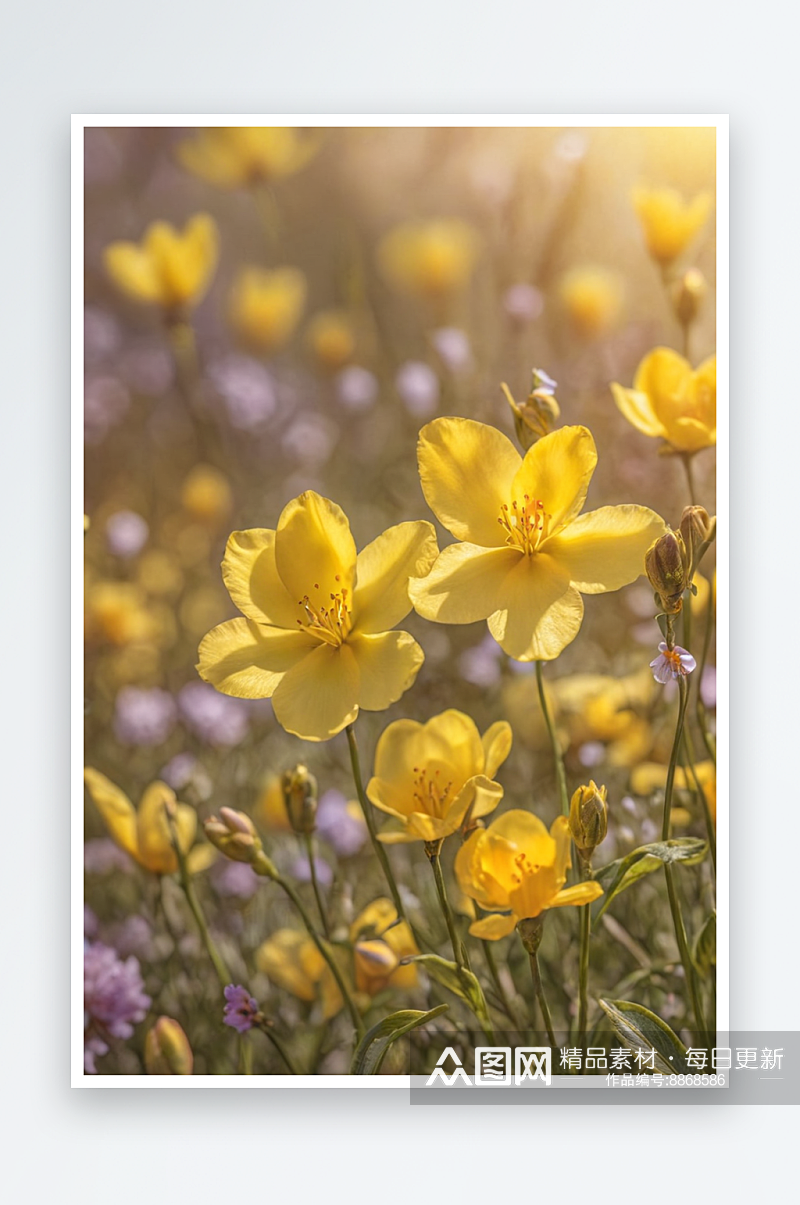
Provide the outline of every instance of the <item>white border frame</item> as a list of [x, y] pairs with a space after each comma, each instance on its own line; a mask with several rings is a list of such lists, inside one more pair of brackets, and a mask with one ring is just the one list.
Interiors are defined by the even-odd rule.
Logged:
[[411, 1076], [212, 1076], [168, 1077], [88, 1075], [83, 1072], [83, 1039], [78, 1024], [83, 1015], [83, 696], [83, 530], [84, 498], [83, 391], [84, 129], [95, 126], [138, 127], [179, 127], [270, 124], [304, 127], [564, 127], [568, 128], [703, 127], [716, 128], [716, 327], [718, 396], [726, 403], [718, 410], [717, 445], [717, 746], [719, 755], [717, 773], [717, 835], [717, 1030], [722, 1035], [729, 1030], [730, 943], [729, 858], [729, 451], [729, 125], [728, 115], [568, 114], [467, 115], [463, 114], [271, 114], [81, 114], [72, 116], [71, 181], [71, 455], [72, 459], [71, 510], [71, 1031], [70, 1063], [72, 1087], [185, 1089], [194, 1087], [258, 1089], [289, 1088], [410, 1088]]

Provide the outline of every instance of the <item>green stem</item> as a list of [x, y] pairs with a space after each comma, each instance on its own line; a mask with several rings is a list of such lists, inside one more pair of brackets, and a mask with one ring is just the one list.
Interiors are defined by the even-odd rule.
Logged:
[[686, 475], [689, 494], [692, 505], [696, 505], [696, 495], [692, 462], [693, 458], [693, 453], [681, 453], [681, 459], [684, 465]]
[[530, 968], [536, 997], [542, 1014], [549, 1041], [552, 1047], [556, 1049], [556, 1043], [554, 1035], [551, 1016], [544, 993], [537, 954], [529, 953]]
[[223, 989], [232, 983], [232, 978], [212, 939], [201, 907], [188, 871], [185, 857], [178, 840], [173, 817], [168, 808], [164, 808], [170, 832], [171, 841], [178, 863], [180, 885], [193, 916], [202, 940], [213, 966], [220, 984]]
[[524, 1028], [519, 1022], [499, 974], [492, 948], [492, 943], [483, 939], [481, 943], [490, 975], [501, 1002], [503, 1011], [514, 1027], [521, 1032]]
[[716, 843], [714, 826], [705, 792], [699, 779], [695, 765], [694, 749], [689, 729], [687, 724], [684, 734], [684, 745], [687, 764], [694, 783], [696, 793], [699, 797], [703, 811], [714, 872], [716, 873]]
[[357, 1032], [360, 1039], [364, 1033], [364, 1027], [363, 1022], [339, 967], [326, 942], [319, 937], [303, 904], [297, 893], [289, 882], [279, 875], [273, 878], [287, 895], [295, 906], [311, 939], [329, 967], [340, 991]]
[[252, 1075], [253, 1052], [251, 1044], [246, 1034], [240, 1034], [238, 1039], [239, 1061], [239, 1070], [241, 1074]]
[[310, 872], [311, 881], [318, 909], [324, 932], [326, 938], [330, 939], [330, 931], [324, 907], [317, 875], [313, 850], [313, 842], [312, 835], [307, 832], [303, 834], [307, 852]]
[[700, 663], [698, 669], [698, 685], [696, 711], [698, 722], [705, 747], [712, 761], [716, 764], [716, 745], [714, 739], [708, 727], [706, 710], [701, 695], [702, 679], [707, 660], [714, 623], [714, 599], [713, 584], [709, 580], [709, 591], [706, 614], [706, 622]]
[[460, 968], [465, 964], [461, 952], [461, 945], [455, 927], [454, 920], [447, 896], [440, 860], [441, 841], [437, 842], [426, 843], [426, 849], [433, 872], [441, 910], [446, 922], [456, 964]]
[[[589, 960], [591, 929], [591, 904], [584, 904], [580, 910], [580, 943], [579, 966], [579, 999], [578, 1022], [578, 1043], [582, 1048], [585, 1038], [588, 1013], [588, 988]], [[590, 866], [579, 856], [581, 881], [592, 877]]]
[[542, 661], [536, 661], [536, 675], [539, 698], [542, 711], [552, 748], [555, 764], [555, 770], [562, 815], [569, 816], [569, 801], [567, 787], [565, 767], [554, 724], [546, 698], [542, 674]]
[[353, 724], [346, 727], [352, 771], [357, 793], [373, 847], [383, 870], [399, 918], [407, 921], [397, 885], [389, 863], [385, 848], [378, 838], [371, 806], [364, 791], [357, 744]]
[[297, 1069], [282, 1040], [274, 1033], [272, 1029], [266, 1021], [257, 1026], [273, 1045], [286, 1065], [291, 1075], [298, 1075], [302, 1073]]
[[[703, 1015], [699, 1003], [697, 986], [686, 933], [677, 892], [673, 876], [673, 867], [665, 862], [664, 867], [671, 913], [679, 952], [684, 971], [685, 982], [690, 995], [698, 1040], [703, 1039]], [[675, 772], [682, 739], [688, 695], [686, 678], [682, 676], [679, 680], [680, 699], [675, 734], [669, 762], [665, 793], [662, 829], [662, 839], [666, 841], [670, 835], [672, 798], [674, 787]]]

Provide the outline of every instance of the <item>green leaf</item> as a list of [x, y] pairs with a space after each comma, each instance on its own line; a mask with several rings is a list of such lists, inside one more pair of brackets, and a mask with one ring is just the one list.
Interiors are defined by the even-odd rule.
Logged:
[[709, 975], [711, 966], [716, 966], [716, 912], [712, 911], [697, 935], [692, 953], [692, 960], [700, 975], [704, 977]]
[[658, 869], [661, 865], [670, 863], [697, 864], [705, 858], [708, 850], [708, 843], [698, 838], [686, 837], [651, 843], [638, 848], [624, 857], [609, 864], [595, 872], [594, 878], [603, 884], [608, 883], [604, 888], [605, 893], [600, 907], [595, 915], [595, 920], [599, 919], [608, 907], [614, 897], [640, 879]]
[[427, 1012], [416, 1010], [400, 1010], [386, 1017], [371, 1028], [362, 1039], [354, 1053], [349, 1072], [354, 1075], [369, 1075], [378, 1073], [390, 1046], [401, 1037], [412, 1030], [419, 1027], [448, 1009], [449, 1005], [443, 1004]]
[[479, 982], [475, 975], [464, 967], [459, 967], [455, 963], [433, 954], [423, 954], [403, 958], [401, 965], [416, 963], [423, 965], [432, 978], [465, 1001], [480, 1022], [482, 1027], [487, 1034], [491, 1034], [491, 1021], [483, 992]]
[[656, 1050], [653, 1062], [655, 1070], [667, 1074], [685, 1074], [691, 1071], [686, 1062], [686, 1048], [669, 1026], [649, 1010], [635, 1003], [623, 1001], [608, 1001], [600, 999], [599, 1004], [608, 1017], [619, 1039], [630, 1049]]

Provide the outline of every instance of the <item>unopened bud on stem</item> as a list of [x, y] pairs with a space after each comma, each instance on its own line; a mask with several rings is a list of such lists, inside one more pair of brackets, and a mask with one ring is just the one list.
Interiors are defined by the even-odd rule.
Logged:
[[669, 530], [652, 544], [645, 555], [645, 570], [658, 602], [665, 614], [672, 615], [679, 613], [682, 607], [682, 597], [689, 584], [689, 565], [682, 535]]
[[299, 764], [292, 770], [286, 771], [282, 778], [282, 785], [288, 818], [294, 831], [299, 834], [312, 834], [316, 826], [317, 798], [317, 780], [309, 771], [305, 765]]

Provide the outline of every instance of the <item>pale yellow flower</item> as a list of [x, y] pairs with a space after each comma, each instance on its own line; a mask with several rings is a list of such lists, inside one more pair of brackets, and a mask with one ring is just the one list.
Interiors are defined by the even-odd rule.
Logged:
[[182, 166], [208, 182], [223, 188], [231, 188], [269, 182], [294, 174], [307, 164], [318, 150], [318, 138], [288, 127], [214, 127], [200, 130], [179, 145], [177, 154]]
[[381, 832], [380, 839], [388, 843], [422, 840], [428, 842], [437, 841], [456, 831], [468, 816], [475, 820], [492, 812], [502, 798], [503, 788], [493, 777], [510, 752], [512, 737], [511, 728], [504, 720], [493, 724], [481, 738], [473, 720], [462, 712], [451, 709], [422, 724], [405, 718], [390, 724], [379, 737], [375, 757], [375, 775], [367, 785], [367, 795], [375, 806], [396, 819], [397, 825]]
[[456, 218], [406, 222], [391, 231], [382, 239], [378, 249], [378, 263], [385, 277], [394, 287], [412, 294], [427, 297], [441, 297], [464, 287], [470, 278], [477, 254], [478, 242], [476, 232], [466, 223]]
[[617, 590], [642, 574], [646, 549], [666, 529], [663, 520], [651, 510], [637, 505], [608, 506], [580, 515], [597, 459], [593, 437], [585, 427], [564, 427], [539, 439], [522, 458], [508, 439], [496, 429], [461, 417], [436, 419], [420, 431], [418, 453], [421, 482], [427, 502], [440, 521], [460, 542], [443, 549], [427, 577], [411, 583], [411, 596], [416, 609], [423, 617], [443, 623], [469, 623], [487, 618], [490, 632], [509, 656], [522, 661], [554, 659], [577, 635], [583, 616], [582, 595]]
[[671, 448], [678, 452], [691, 453], [716, 444], [716, 357], [712, 356], [693, 370], [687, 359], [667, 347], [657, 347], [644, 358], [637, 369], [632, 390], [612, 382], [611, 389], [617, 406], [630, 423], [644, 434], [664, 439]]
[[198, 303], [205, 294], [216, 267], [218, 255], [218, 234], [216, 225], [210, 215], [198, 214], [190, 219], [182, 233], [164, 221], [154, 222], [146, 230], [141, 243], [122, 241], [113, 243], [105, 249], [105, 263], [109, 276], [120, 289], [136, 301], [157, 305], [172, 314]]
[[325, 310], [317, 313], [309, 323], [305, 336], [309, 346], [319, 366], [327, 371], [335, 372], [344, 367], [356, 355], [357, 339], [355, 325], [351, 317], [344, 310]]
[[483, 918], [472, 923], [469, 933], [483, 939], [496, 940], [511, 934], [519, 921], [537, 917], [549, 908], [590, 903], [602, 894], [600, 883], [587, 881], [565, 888], [567, 870], [571, 866], [569, 821], [562, 815], [554, 821], [549, 832], [540, 819], [529, 812], [515, 809], [494, 820], [487, 829], [477, 829], [458, 851], [455, 864], [456, 875], [462, 890], [487, 911], [507, 913]]
[[594, 338], [605, 334], [617, 324], [622, 309], [623, 293], [621, 280], [616, 273], [600, 267], [585, 267], [571, 270], [562, 279], [559, 290], [562, 303], [572, 324], [578, 333], [586, 338]]
[[178, 870], [178, 860], [173, 847], [167, 811], [171, 814], [179, 847], [186, 857], [189, 872], [197, 872], [209, 865], [216, 855], [211, 845], [202, 844], [191, 850], [196, 833], [197, 816], [194, 808], [177, 802], [175, 792], [163, 782], [155, 781], [147, 787], [137, 810], [123, 791], [95, 768], [85, 767], [84, 780], [90, 795], [115, 843], [147, 870], [157, 874], [171, 874]]
[[711, 197], [707, 192], [700, 193], [687, 203], [676, 190], [670, 188], [650, 189], [640, 187], [633, 191], [633, 203], [643, 229], [649, 254], [661, 265], [668, 265], [684, 251], [696, 236], [707, 220], [711, 206]]
[[285, 345], [294, 333], [302, 313], [306, 295], [306, 281], [302, 272], [295, 268], [287, 267], [270, 270], [248, 267], [237, 275], [230, 295], [229, 314], [231, 324], [244, 342], [260, 351], [273, 352]]
[[307, 740], [326, 740], [353, 722], [360, 709], [383, 711], [412, 685], [425, 655], [409, 634], [389, 630], [410, 612], [409, 579], [426, 573], [438, 551], [433, 526], [424, 522], [407, 522], [388, 529], [357, 555], [347, 518], [336, 504], [310, 490], [286, 505], [275, 530], [257, 529], [231, 534], [222, 567], [227, 590], [244, 617], [223, 623], [209, 632], [200, 645], [198, 672], [223, 693], [244, 698], [272, 698], [275, 716], [286, 730]]

